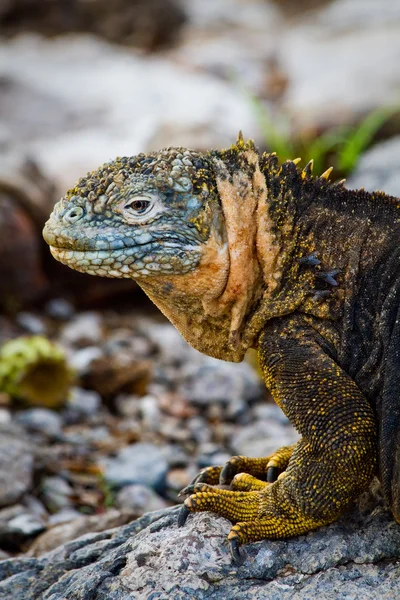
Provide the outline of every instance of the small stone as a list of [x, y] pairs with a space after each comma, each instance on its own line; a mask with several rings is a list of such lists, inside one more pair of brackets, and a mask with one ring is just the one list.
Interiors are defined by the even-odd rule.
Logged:
[[91, 365], [93, 361], [102, 357], [103, 353], [101, 349], [96, 346], [89, 346], [78, 350], [70, 354], [69, 359], [69, 363], [72, 368], [80, 375], [84, 375], [89, 372]]
[[66, 480], [58, 476], [51, 476], [43, 479], [41, 485], [42, 498], [49, 510], [55, 512], [61, 509], [72, 506], [72, 499], [73, 489]]
[[49, 525], [53, 526], [61, 523], [65, 523], [73, 520], [77, 518], [82, 517], [81, 513], [74, 509], [69, 507], [66, 507], [61, 509], [57, 512], [51, 515], [48, 519]]
[[131, 510], [139, 516], [143, 515], [145, 513], [164, 508], [168, 505], [163, 499], [150, 488], [148, 486], [141, 484], [133, 484], [125, 487], [117, 493], [115, 503], [118, 508]]
[[17, 516], [13, 519], [8, 522], [8, 527], [10, 534], [14, 534], [20, 537], [28, 537], [39, 534], [41, 532], [46, 528], [42, 520], [35, 515], [27, 513], [22, 514]]
[[258, 420], [276, 421], [279, 426], [285, 425], [290, 427], [290, 421], [279, 407], [274, 403], [269, 403], [266, 402], [254, 405], [253, 410], [253, 414], [257, 421]]
[[117, 409], [119, 414], [126, 417], [135, 418], [139, 418], [140, 406], [140, 397], [136, 395], [129, 395], [121, 394], [116, 397], [115, 401], [115, 405]]
[[182, 384], [179, 391], [182, 395], [195, 404], [202, 406], [218, 403], [228, 405], [229, 402], [251, 402], [259, 399], [264, 392], [264, 388], [260, 379], [252, 367], [245, 362], [237, 364], [226, 363], [213, 359], [207, 358], [202, 364], [192, 367]]
[[176, 444], [168, 444], [162, 448], [163, 453], [167, 460], [170, 468], [182, 467], [186, 467], [189, 463], [189, 457], [187, 453], [180, 445]]
[[[0, 428], [0, 507], [14, 503], [20, 499], [32, 486], [33, 459], [32, 452], [30, 445], [22, 439], [9, 434], [2, 428]], [[3, 426], [9, 428], [9, 423]]]
[[15, 416], [15, 421], [24, 427], [28, 431], [42, 433], [50, 437], [56, 437], [61, 434], [62, 420], [61, 416], [56, 412], [49, 409], [41, 408], [33, 408], [17, 413]]
[[142, 483], [162, 493], [165, 486], [165, 478], [168, 468], [167, 461], [160, 448], [150, 443], [138, 443], [127, 446], [120, 451], [115, 458], [108, 458], [103, 461], [105, 469], [105, 478], [109, 484], [119, 488], [128, 485], [136, 483]]
[[232, 457], [226, 452], [221, 451], [210, 454], [204, 454], [200, 455], [197, 459], [197, 464], [200, 469], [210, 466], [218, 466], [223, 465]]
[[55, 320], [64, 321], [71, 319], [74, 313], [74, 308], [72, 304], [66, 300], [62, 298], [54, 298], [45, 305], [45, 309], [48, 315]]
[[11, 413], [10, 411], [4, 408], [0, 408], [0, 425], [3, 425], [8, 423], [12, 421]]
[[85, 417], [90, 417], [97, 414], [101, 406], [102, 400], [100, 395], [96, 392], [91, 390], [87, 390], [77, 387], [72, 388], [68, 397], [67, 408], [71, 409]]
[[16, 318], [16, 321], [23, 329], [31, 334], [36, 335], [42, 335], [46, 333], [46, 327], [42, 319], [35, 315], [31, 313], [25, 312], [19, 312]]
[[0, 544], [8, 548], [12, 548], [18, 550], [20, 546], [25, 540], [42, 532], [46, 527], [44, 519], [34, 513], [31, 513], [26, 507], [21, 504], [17, 504], [0, 510]]
[[143, 423], [147, 428], [153, 431], [158, 431], [160, 426], [161, 412], [160, 413], [159, 402], [156, 397], [150, 395], [146, 395], [140, 399], [139, 403], [140, 411], [142, 417]]
[[266, 420], [254, 423], [238, 431], [236, 435], [232, 437], [231, 443], [232, 449], [234, 454], [255, 457], [267, 456], [273, 453], [281, 447], [293, 444], [299, 439], [299, 435], [291, 425], [281, 425], [277, 422]]
[[75, 317], [63, 327], [61, 338], [65, 344], [81, 347], [98, 344], [101, 341], [103, 333], [101, 319], [99, 314], [94, 312], [84, 312]]
[[166, 482], [166, 487], [168, 492], [171, 491], [176, 494], [185, 487], [189, 484], [192, 479], [192, 475], [190, 471], [186, 469], [179, 468], [175, 468], [170, 470], [167, 475]]

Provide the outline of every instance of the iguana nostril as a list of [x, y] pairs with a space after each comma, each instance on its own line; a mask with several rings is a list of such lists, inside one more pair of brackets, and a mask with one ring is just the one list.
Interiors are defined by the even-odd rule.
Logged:
[[74, 223], [80, 219], [83, 215], [84, 211], [82, 207], [76, 206], [67, 211], [63, 217], [63, 220], [68, 223]]

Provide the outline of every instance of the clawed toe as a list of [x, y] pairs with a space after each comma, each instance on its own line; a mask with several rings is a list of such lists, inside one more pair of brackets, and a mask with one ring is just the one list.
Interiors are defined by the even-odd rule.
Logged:
[[177, 523], [179, 528], [184, 526], [186, 522], [187, 518], [191, 511], [183, 504], [178, 514], [178, 519]]

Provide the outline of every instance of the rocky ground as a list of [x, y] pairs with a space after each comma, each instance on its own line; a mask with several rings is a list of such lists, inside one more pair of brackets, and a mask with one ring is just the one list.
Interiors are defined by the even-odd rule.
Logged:
[[[54, 201], [85, 171], [114, 156], [181, 144], [202, 149], [230, 145], [240, 127], [262, 147], [269, 147], [268, 135], [261, 128], [248, 92], [259, 97], [274, 123], [308, 140], [331, 125], [357, 122], [371, 108], [398, 103], [400, 7], [398, 0], [310, 0], [306, 2], [254, 0], [170, 0], [172, 22], [159, 15], [146, 31], [139, 25], [149, 12], [131, 19], [133, 26], [114, 21], [105, 0], [71, 2], [81, 25], [73, 30], [95, 33], [100, 37], [80, 33], [53, 38], [60, 14], [50, 11], [45, 25], [35, 7], [37, 0], [7, 0], [0, 8], [0, 309], [0, 344], [21, 335], [44, 335], [60, 344], [77, 376], [60, 409], [19, 404], [7, 394], [0, 394], [0, 560], [0, 598], [6, 600], [106, 600], [311, 599], [396, 598], [398, 593], [400, 533], [375, 489], [336, 524], [291, 541], [258, 543], [247, 546], [242, 566], [232, 564], [226, 542], [229, 522], [209, 514], [190, 516], [183, 530], [176, 527], [177, 494], [203, 466], [222, 463], [233, 454], [264, 455], [297, 439], [296, 432], [268, 396], [258, 374], [254, 356], [240, 365], [225, 363], [199, 355], [147, 304], [133, 282], [106, 281], [75, 274], [51, 260], [39, 233]], [[380, 133], [386, 138], [363, 156], [346, 185], [400, 195], [400, 140], [396, 118]], [[85, 23], [85, 11], [101, 5], [98, 22]], [[22, 22], [14, 17], [20, 10], [27, 18]], [[143, 3], [131, 2], [133, 13]], [[162, 53], [146, 53], [168, 45]], [[124, 46], [109, 44], [117, 38]]]
[[14, 322], [2, 322], [3, 337], [23, 333], [44, 334], [61, 344], [77, 377], [64, 406], [59, 411], [41, 407], [17, 407], [5, 393], [0, 398], [0, 532], [0, 547], [5, 556], [27, 551], [47, 550], [86, 531], [97, 531], [178, 502], [177, 493], [206, 465], [223, 463], [232, 454], [263, 455], [297, 439], [296, 433], [276, 405], [266, 402], [266, 392], [255, 369], [247, 362], [240, 364], [224, 363], [204, 356], [189, 347], [171, 325], [155, 318], [135, 313], [93, 312], [75, 313], [72, 306], [60, 299], [47, 304], [47, 314], [19, 313]]

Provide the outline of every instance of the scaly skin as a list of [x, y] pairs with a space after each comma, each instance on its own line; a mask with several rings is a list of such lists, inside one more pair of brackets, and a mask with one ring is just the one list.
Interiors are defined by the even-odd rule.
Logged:
[[333, 522], [378, 474], [395, 518], [400, 523], [400, 373], [399, 364], [400, 342], [400, 201], [378, 192], [351, 191], [328, 181], [329, 172], [314, 180], [311, 163], [300, 171], [295, 160], [279, 165], [275, 155], [259, 155], [253, 144], [240, 138], [229, 150], [200, 153], [179, 148], [128, 158], [119, 158], [86, 175], [56, 206], [43, 232], [55, 258], [77, 270], [105, 276], [134, 278], [193, 346], [204, 353], [227, 360], [240, 361], [249, 347], [257, 348], [267, 388], [302, 436], [298, 443], [263, 459], [233, 457], [225, 466], [206, 469], [183, 492], [188, 494], [179, 520], [182, 525], [190, 512], [211, 510], [235, 522], [229, 535], [232, 554], [238, 560], [240, 544], [267, 538], [287, 538]]

